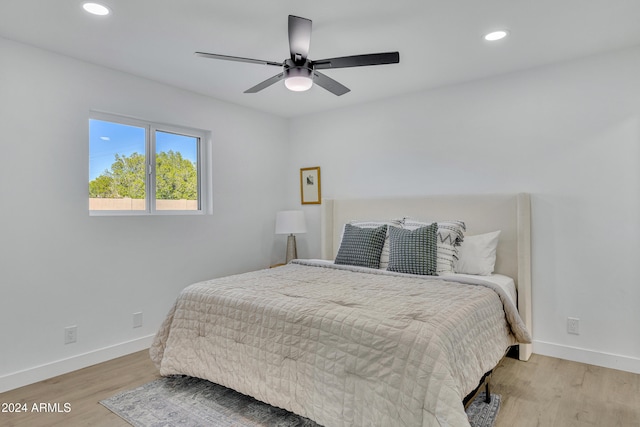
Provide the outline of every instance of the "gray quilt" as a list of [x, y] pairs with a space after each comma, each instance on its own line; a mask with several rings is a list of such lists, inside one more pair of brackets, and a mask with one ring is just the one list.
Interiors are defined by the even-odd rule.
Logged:
[[204, 378], [311, 419], [324, 426], [461, 426], [469, 425], [461, 400], [476, 387], [481, 376], [496, 365], [510, 346], [518, 342], [530, 342], [530, 338], [512, 304], [497, 290], [482, 286], [340, 266], [315, 265], [311, 262], [297, 261], [286, 266], [216, 279], [192, 285], [184, 289], [159, 330], [150, 351], [151, 357], [162, 375], [181, 374]]

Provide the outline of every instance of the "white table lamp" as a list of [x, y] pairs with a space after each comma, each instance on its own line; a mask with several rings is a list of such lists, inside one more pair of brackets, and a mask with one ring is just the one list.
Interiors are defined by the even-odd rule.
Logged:
[[276, 223], [275, 234], [289, 234], [287, 242], [286, 263], [288, 263], [293, 259], [297, 258], [296, 240], [294, 234], [299, 233], [306, 233], [306, 228], [304, 212], [295, 210], [279, 211], [276, 217]]

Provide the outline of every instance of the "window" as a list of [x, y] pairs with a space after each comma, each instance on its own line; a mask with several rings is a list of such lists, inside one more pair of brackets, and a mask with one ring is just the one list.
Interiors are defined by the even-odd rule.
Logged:
[[205, 157], [207, 132], [104, 114], [93, 113], [89, 120], [89, 207], [91, 215], [184, 214], [204, 213], [206, 204], [206, 166]]

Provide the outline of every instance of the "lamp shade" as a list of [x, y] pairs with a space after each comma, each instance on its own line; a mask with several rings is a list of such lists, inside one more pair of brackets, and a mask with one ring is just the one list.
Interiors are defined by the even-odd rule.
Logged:
[[306, 226], [304, 212], [296, 210], [278, 211], [276, 218], [276, 223], [275, 234], [287, 234], [306, 233]]

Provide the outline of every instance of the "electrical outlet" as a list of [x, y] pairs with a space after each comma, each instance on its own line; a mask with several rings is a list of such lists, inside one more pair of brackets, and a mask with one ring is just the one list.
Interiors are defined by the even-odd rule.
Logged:
[[143, 313], [141, 312], [135, 312], [137, 313], [133, 313], [133, 328], [137, 328], [142, 327], [143, 323]]
[[572, 334], [579, 335], [579, 325], [580, 319], [576, 318], [572, 318], [570, 317], [568, 318], [567, 319], [567, 333]]
[[64, 343], [66, 344], [75, 343], [77, 340], [77, 326], [74, 325], [72, 326], [65, 327], [64, 332]]

